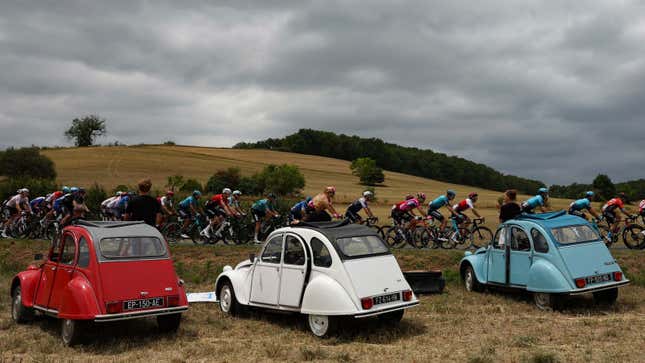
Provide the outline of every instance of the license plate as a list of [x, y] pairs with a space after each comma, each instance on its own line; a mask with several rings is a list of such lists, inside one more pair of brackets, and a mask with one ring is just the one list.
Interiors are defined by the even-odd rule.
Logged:
[[373, 305], [385, 304], [388, 303], [401, 300], [400, 299], [400, 293], [394, 293], [392, 294], [384, 295], [373, 297]]
[[123, 311], [146, 309], [159, 308], [164, 306], [164, 297], [153, 298], [136, 300], [123, 301]]
[[606, 282], [611, 281], [611, 274], [601, 274], [603, 275], [598, 275], [594, 276], [586, 277], [586, 283], [588, 284], [592, 284]]

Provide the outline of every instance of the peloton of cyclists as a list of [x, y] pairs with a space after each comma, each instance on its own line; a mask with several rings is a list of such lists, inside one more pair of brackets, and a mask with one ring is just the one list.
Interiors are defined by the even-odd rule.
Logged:
[[364, 209], [366, 214], [367, 214], [368, 218], [374, 218], [374, 215], [369, 207], [368, 202], [372, 201], [374, 196], [372, 191], [367, 190], [363, 192], [362, 197], [354, 201], [347, 209], [345, 213], [345, 217], [353, 223], [361, 222], [362, 218], [359, 213], [360, 211]]
[[455, 218], [459, 227], [470, 224], [470, 219], [464, 212], [470, 209], [475, 216], [485, 222], [485, 220], [475, 208], [475, 204], [478, 199], [478, 195], [475, 191], [468, 194], [468, 198], [461, 201], [453, 206], [453, 210], [456, 214]]
[[224, 188], [221, 194], [216, 194], [209, 200], [205, 203], [205, 209], [206, 215], [210, 218], [210, 222], [206, 228], [200, 232], [200, 235], [210, 239], [211, 237], [211, 230], [215, 231], [215, 237], [219, 236], [220, 230], [219, 226], [221, 226], [226, 216], [232, 216], [236, 214], [229, 206], [229, 197], [233, 194], [230, 188]]
[[334, 218], [340, 218], [340, 216], [333, 207], [333, 200], [337, 189], [333, 186], [327, 186], [322, 193], [318, 194], [307, 204], [306, 213], [304, 220], [308, 222], [320, 222], [331, 221], [332, 217], [325, 211], [329, 211]]
[[291, 207], [289, 214], [289, 224], [297, 224], [303, 219], [306, 214], [307, 206], [312, 200], [311, 196], [307, 196], [304, 200], [298, 202]]
[[428, 205], [428, 211], [427, 215], [440, 222], [440, 230], [444, 231], [447, 225], [447, 221], [439, 210], [443, 207], [449, 211], [452, 216], [457, 216], [456, 212], [452, 209], [450, 204], [454, 199], [456, 197], [456, 193], [452, 190], [447, 190], [446, 194], [438, 197], [431, 201]]
[[274, 205], [277, 196], [273, 193], [268, 193], [266, 198], [258, 200], [252, 205], [251, 210], [252, 215], [255, 221], [254, 240], [255, 245], [263, 243], [258, 238], [258, 237], [262, 222], [268, 220], [273, 217], [279, 217], [279, 216]]
[[587, 217], [584, 211], [588, 211], [591, 215], [597, 219], [601, 216], [596, 212], [591, 204], [591, 200], [592, 200], [595, 194], [593, 191], [587, 191], [584, 198], [579, 199], [571, 203], [569, 207], [568, 213], [582, 218], [587, 219]]
[[4, 238], [8, 238], [6, 232], [7, 228], [15, 222], [19, 217], [23, 211], [26, 212], [31, 213], [31, 209], [29, 203], [29, 190], [26, 188], [22, 188], [17, 191], [17, 194], [10, 198], [7, 202], [5, 206], [9, 212], [9, 218], [5, 222], [3, 227], [3, 231], [1, 235]]
[[603, 216], [607, 221], [610, 227], [610, 231], [607, 236], [607, 237], [611, 242], [612, 238], [612, 234], [616, 233], [618, 229], [619, 224], [621, 220], [620, 216], [617, 212], [618, 209], [625, 217], [629, 217], [628, 212], [624, 209], [624, 204], [627, 199], [625, 193], [620, 192], [616, 197], [609, 200], [602, 208], [602, 212]]
[[[195, 216], [201, 212], [203, 215], [203, 210], [199, 202], [202, 193], [198, 190], [194, 190], [191, 195], [182, 200], [178, 205], [178, 212], [179, 216], [183, 219], [182, 231], [185, 231], [188, 227], [191, 221]], [[184, 233], [182, 233], [181, 236], [183, 238], [190, 238]]]
[[417, 210], [421, 216], [426, 217], [425, 213], [421, 209], [421, 205], [425, 202], [426, 196], [424, 193], [420, 192], [415, 197], [409, 198], [407, 195], [405, 200], [394, 205], [391, 210], [391, 217], [397, 225], [406, 227], [410, 229], [414, 228], [416, 225], [416, 215], [413, 210]]
[[537, 195], [529, 199], [522, 203], [521, 208], [522, 208], [522, 212], [527, 213], [534, 213], [534, 210], [539, 207], [539, 208], [543, 213], [547, 211], [545, 206], [548, 200], [548, 189], [543, 187], [538, 190]]

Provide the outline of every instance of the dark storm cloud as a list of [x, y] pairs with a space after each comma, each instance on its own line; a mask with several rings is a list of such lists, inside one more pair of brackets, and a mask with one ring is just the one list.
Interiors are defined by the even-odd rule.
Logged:
[[495, 1], [477, 4], [470, 1], [218, 1], [119, 1], [101, 2], [69, 1], [15, 1], [2, 4], [0, 23], [0, 145], [64, 144], [63, 131], [72, 118], [93, 112], [108, 119], [109, 140], [131, 143], [174, 140], [178, 143], [225, 146], [241, 141], [283, 136], [304, 126], [384, 139], [391, 142], [431, 149], [480, 161], [506, 172], [556, 183], [590, 180], [597, 172], [608, 172], [618, 181], [642, 176], [642, 135], [645, 130], [645, 56], [642, 45], [645, 38], [645, 7], [636, 1], [542, 2]]

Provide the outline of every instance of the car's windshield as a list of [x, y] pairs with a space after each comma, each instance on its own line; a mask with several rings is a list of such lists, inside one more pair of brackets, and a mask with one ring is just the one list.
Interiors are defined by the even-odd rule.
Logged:
[[167, 257], [167, 252], [164, 244], [156, 237], [117, 237], [115, 238], [104, 238], [101, 240], [99, 245], [101, 254], [104, 258], [111, 259], [119, 259], [148, 258]]
[[569, 244], [585, 242], [596, 241], [600, 239], [600, 237], [598, 233], [588, 225], [573, 225], [575, 226], [570, 226], [555, 228], [551, 229], [551, 232], [557, 242], [561, 244]]
[[389, 249], [382, 240], [382, 239], [377, 236], [358, 236], [356, 237], [340, 238], [336, 240], [336, 245], [341, 255], [348, 258], [353, 258], [384, 254], [389, 253]]

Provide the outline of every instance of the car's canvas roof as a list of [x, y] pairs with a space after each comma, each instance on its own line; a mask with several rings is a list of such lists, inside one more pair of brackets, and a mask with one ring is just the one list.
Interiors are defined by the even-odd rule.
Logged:
[[317, 222], [301, 223], [293, 227], [304, 228], [316, 230], [326, 236], [330, 241], [335, 242], [337, 239], [358, 236], [378, 235], [377, 231], [372, 228], [358, 224], [353, 224], [346, 221], [340, 222]]
[[524, 213], [511, 220], [506, 222], [509, 223], [521, 221], [532, 222], [542, 226], [542, 227], [547, 229], [573, 225], [578, 225], [588, 223], [583, 219], [579, 217], [568, 214], [566, 211], [562, 210], [561, 211], [542, 213], [530, 214]]
[[91, 221], [78, 221], [76, 225], [81, 226], [89, 232], [94, 240], [98, 241], [103, 238], [117, 237], [138, 236], [140, 237], [145, 236], [156, 237], [163, 239], [158, 230], [155, 228], [139, 221], [117, 222]]

